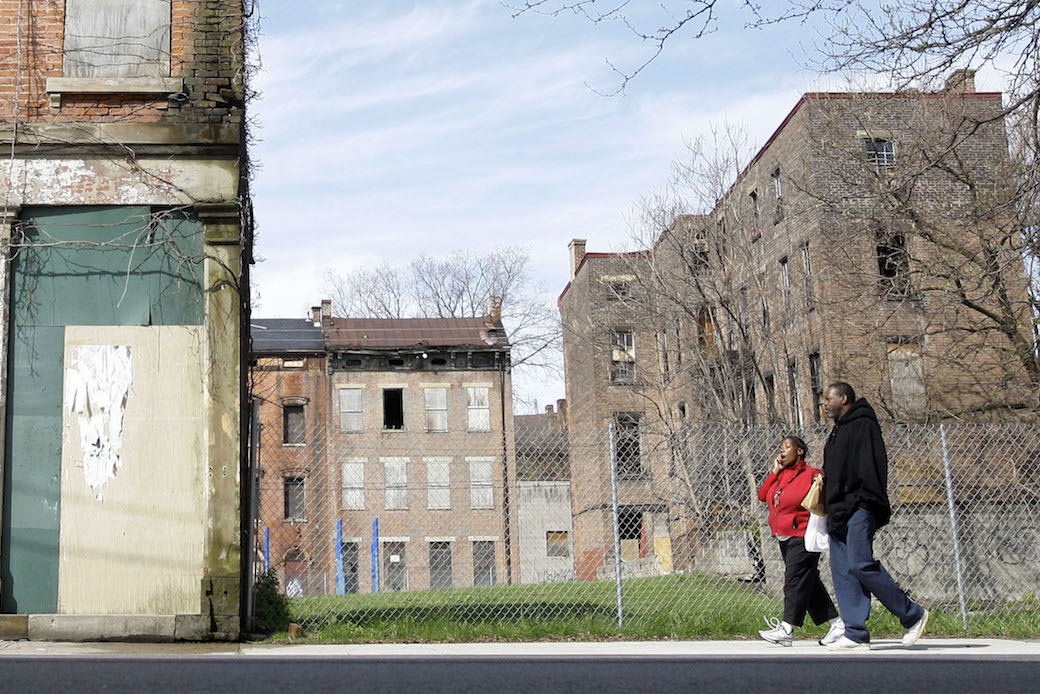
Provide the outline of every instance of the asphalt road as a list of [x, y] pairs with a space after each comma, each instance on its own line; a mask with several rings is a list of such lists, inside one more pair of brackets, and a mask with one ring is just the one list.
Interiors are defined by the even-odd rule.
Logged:
[[521, 692], [752, 692], [756, 694], [838, 692], [1000, 692], [1019, 694], [1040, 691], [1040, 661], [1007, 658], [959, 660], [927, 657], [895, 658], [871, 655], [866, 657], [801, 658], [683, 657], [494, 657], [303, 658], [183, 657], [161, 658], [80, 657], [8, 657], [0, 661], [0, 692], [134, 692], [190, 692], [310, 694], [316, 692], [386, 692], [420, 694], [431, 692], [478, 692], [485, 694]]

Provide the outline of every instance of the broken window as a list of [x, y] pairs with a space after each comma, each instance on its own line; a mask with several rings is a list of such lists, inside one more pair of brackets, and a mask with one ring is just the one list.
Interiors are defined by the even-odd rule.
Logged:
[[887, 346], [893, 409], [900, 415], [921, 415], [927, 410], [927, 394], [925, 386], [924, 369], [921, 345], [910, 342], [889, 342]]
[[446, 541], [431, 541], [429, 545], [429, 568], [430, 588], [452, 588], [452, 556], [451, 543]]
[[864, 145], [868, 162], [874, 165], [884, 167], [891, 166], [895, 164], [894, 143], [891, 141], [879, 138], [864, 138]]
[[821, 358], [819, 352], [814, 352], [809, 354], [810, 383], [814, 401], [814, 422], [819, 423], [824, 416], [823, 401], [824, 403], [824, 391], [822, 373]]
[[880, 280], [880, 289], [883, 294], [899, 298], [907, 296], [910, 292], [910, 260], [905, 238], [900, 232], [889, 232], [879, 228], [876, 232], [877, 244], [877, 258]]
[[467, 430], [473, 432], [486, 432], [491, 431], [489, 388], [480, 386], [466, 387], [467, 403]]
[[496, 584], [495, 541], [478, 540], [473, 542], [474, 586], [491, 586]]
[[450, 464], [451, 458], [425, 458], [427, 479], [428, 503], [428, 509], [450, 509], [451, 505], [450, 494]]
[[641, 436], [640, 429], [641, 413], [622, 413], [614, 414], [614, 455], [618, 475], [625, 478], [640, 477], [645, 474], [641, 457]]
[[810, 311], [815, 308], [815, 294], [813, 272], [811, 260], [809, 241], [807, 241], [800, 246], [800, 252], [803, 264], [804, 290], [804, 298], [806, 309]]
[[283, 405], [283, 444], [299, 445], [305, 443], [304, 405]]
[[339, 390], [340, 428], [342, 432], [349, 433], [361, 432], [363, 428], [363, 413], [362, 409], [363, 397], [363, 390], [359, 388], [344, 388]]
[[394, 510], [407, 509], [408, 505], [407, 490], [407, 468], [408, 458], [381, 458], [384, 469], [384, 507], [388, 510]]
[[618, 525], [621, 548], [621, 560], [626, 561], [633, 561], [639, 559], [641, 552], [641, 548], [643, 517], [642, 511], [628, 508], [620, 508], [618, 515]]
[[783, 304], [784, 316], [784, 320], [789, 320], [792, 312], [791, 308], [791, 283], [790, 264], [786, 256], [779, 260], [781, 283], [781, 292]]
[[490, 457], [480, 457], [478, 458], [467, 458], [470, 475], [470, 494], [471, 508], [476, 509], [494, 508], [493, 467], [496, 458]]
[[359, 593], [359, 546], [358, 542], [344, 542], [341, 546], [342, 561], [344, 578], [344, 592], [347, 594], [355, 594]]
[[291, 476], [283, 478], [284, 508], [284, 520], [293, 522], [306, 520], [305, 501], [305, 477], [301, 476]]
[[341, 507], [345, 510], [361, 510], [365, 509], [364, 470], [365, 459], [355, 459], [346, 461], [341, 464]]
[[800, 397], [798, 389], [797, 376], [797, 361], [792, 359], [788, 363], [788, 385], [789, 403], [791, 419], [791, 424], [800, 432], [803, 427], [803, 414], [800, 405]]
[[384, 591], [407, 591], [407, 576], [405, 542], [393, 541], [383, 543], [383, 552], [384, 562], [382, 579]]
[[62, 74], [66, 77], [99, 78], [152, 77], [170, 77], [171, 25], [171, 0], [65, 0], [65, 11]]
[[546, 557], [569, 558], [571, 555], [568, 531], [546, 531]]
[[426, 420], [426, 431], [431, 432], [448, 432], [447, 400], [447, 388], [436, 387], [438, 388], [425, 388], [424, 393]]
[[629, 384], [635, 382], [635, 356], [634, 335], [631, 331], [621, 330], [613, 330], [611, 334], [611, 383], [618, 384]]
[[629, 283], [626, 281], [612, 281], [608, 283], [607, 301], [608, 300], [614, 301], [627, 299], [630, 295], [629, 290]]
[[771, 173], [771, 179], [774, 191], [775, 209], [775, 223], [783, 219], [783, 196], [781, 174], [781, 170], [779, 166]]
[[752, 241], [757, 240], [760, 236], [761, 212], [759, 196], [756, 189], [749, 194], [751, 209], [751, 220], [752, 226], [751, 233]]
[[386, 430], [402, 430], [404, 426], [403, 397], [403, 389], [399, 388], [389, 388], [383, 390], [384, 420], [383, 428]]

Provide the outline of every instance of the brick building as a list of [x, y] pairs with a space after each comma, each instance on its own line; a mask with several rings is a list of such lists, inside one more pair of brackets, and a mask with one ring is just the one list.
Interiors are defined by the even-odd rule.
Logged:
[[[697, 441], [675, 442], [692, 422], [719, 421], [736, 427], [779, 422], [811, 439], [823, 424], [820, 404], [826, 382], [848, 379], [888, 420], [917, 421], [948, 417], [988, 419], [1035, 412], [1035, 395], [1023, 373], [1020, 337], [1029, 353], [1033, 338], [1005, 328], [1031, 325], [1020, 242], [1013, 221], [1001, 207], [1010, 166], [999, 93], [975, 93], [972, 72], [960, 71], [937, 93], [804, 95], [723, 196], [706, 204], [707, 214], [675, 217], [643, 253], [586, 253], [584, 239], [570, 242], [571, 281], [560, 298], [572, 442], [576, 431], [602, 431], [614, 422], [623, 536], [638, 538], [638, 557], [662, 554], [662, 564], [670, 563], [672, 546], [688, 530], [681, 490]], [[610, 547], [609, 449], [602, 435], [599, 443], [571, 453], [578, 577], [590, 578]], [[761, 472], [737, 470], [736, 478]]]
[[[262, 474], [261, 533], [270, 537], [268, 558], [281, 574], [288, 593], [328, 594], [488, 585], [513, 582], [519, 578], [518, 543], [511, 519], [515, 514], [515, 469], [508, 343], [497, 304], [486, 317], [450, 319], [353, 319], [332, 317], [328, 301], [314, 315], [323, 339], [323, 354], [309, 353], [295, 374], [285, 368], [286, 351], [281, 353], [282, 366], [263, 367], [275, 358], [275, 346], [257, 352], [257, 382], [269, 383], [267, 390], [276, 395], [262, 406], [262, 419], [282, 434], [262, 437], [260, 455]], [[311, 344], [315, 333], [301, 327], [293, 347]]]
[[26, 621], [28, 635], [45, 637], [43, 627], [88, 638], [147, 636], [159, 638], [238, 637], [241, 600], [239, 481], [242, 467], [243, 322], [247, 315], [251, 232], [244, 131], [244, 19], [241, 0], [131, 0], [99, 3], [88, 0], [0, 1], [0, 144], [9, 153], [0, 169], [2, 256], [0, 263], [0, 386], [3, 390], [4, 484], [0, 556], [3, 612], [57, 615], [54, 619]]

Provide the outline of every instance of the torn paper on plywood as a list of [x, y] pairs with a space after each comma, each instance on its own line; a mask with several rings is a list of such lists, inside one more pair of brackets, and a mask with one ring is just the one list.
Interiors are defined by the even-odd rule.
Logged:
[[92, 490], [97, 501], [102, 502], [106, 484], [115, 477], [116, 472], [121, 466], [120, 450], [122, 445], [123, 419], [127, 396], [132, 380], [131, 350], [129, 346], [107, 345], [81, 345], [72, 347], [69, 367], [65, 375], [65, 408], [77, 415], [83, 456], [82, 466], [86, 483]]

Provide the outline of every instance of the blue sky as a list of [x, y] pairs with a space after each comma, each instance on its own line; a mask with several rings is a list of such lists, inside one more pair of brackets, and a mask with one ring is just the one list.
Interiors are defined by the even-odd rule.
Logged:
[[[790, 24], [759, 31], [742, 28], [747, 17], [737, 10], [711, 35], [695, 42], [678, 35], [659, 59], [629, 85], [625, 95], [606, 98], [589, 89], [612, 90], [618, 83], [605, 60], [626, 67], [637, 66], [650, 50], [618, 25], [593, 25], [575, 15], [518, 17], [496, 0], [438, 0], [378, 2], [278, 1], [261, 3], [260, 71], [254, 83], [263, 96], [251, 106], [259, 141], [251, 154], [261, 166], [254, 188], [261, 262], [254, 271], [262, 317], [301, 317], [321, 299], [319, 274], [327, 266], [338, 270], [448, 251], [520, 243], [530, 247], [534, 272], [558, 295], [568, 280], [567, 241], [587, 237], [590, 251], [621, 248], [630, 232], [625, 217], [642, 195], [668, 184], [671, 162], [685, 151], [684, 141], [707, 134], [711, 125], [729, 122], [746, 126], [753, 141], [763, 143], [804, 91], [842, 88], [840, 81], [805, 70], [801, 43], [815, 40], [811, 27]], [[562, 387], [544, 385], [542, 401], [563, 396]], [[982, 73], [979, 89], [1000, 89]]]

